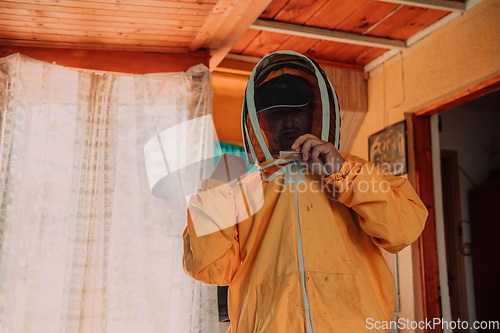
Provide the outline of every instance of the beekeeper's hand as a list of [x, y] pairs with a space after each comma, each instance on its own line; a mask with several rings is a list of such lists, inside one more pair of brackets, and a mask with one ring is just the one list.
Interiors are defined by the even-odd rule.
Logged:
[[344, 160], [332, 143], [324, 141], [311, 134], [304, 134], [296, 139], [291, 148], [302, 153], [299, 157], [308, 167], [313, 173], [326, 177], [334, 173], [336, 173], [343, 167]]
[[243, 159], [239, 157], [225, 154], [220, 157], [220, 158], [210, 178], [219, 180], [229, 184], [230, 186], [234, 186], [239, 180], [244, 178], [247, 174], [247, 168], [245, 163]]

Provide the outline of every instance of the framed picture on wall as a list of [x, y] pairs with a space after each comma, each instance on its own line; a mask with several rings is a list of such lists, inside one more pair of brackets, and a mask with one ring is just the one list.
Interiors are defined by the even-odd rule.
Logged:
[[406, 128], [406, 122], [402, 121], [373, 134], [368, 138], [369, 158], [370, 162], [382, 168], [392, 175], [402, 175], [407, 173], [407, 151]]

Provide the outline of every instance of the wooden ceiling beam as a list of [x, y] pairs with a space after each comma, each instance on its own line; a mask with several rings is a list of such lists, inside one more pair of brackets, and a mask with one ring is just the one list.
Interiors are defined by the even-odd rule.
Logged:
[[460, 12], [460, 13], [465, 11], [465, 4], [461, 2], [456, 1], [442, 0], [378, 0], [380, 1], [392, 3], [405, 5], [425, 8], [441, 10], [448, 11], [456, 12]]
[[[224, 66], [228, 67], [226, 60], [242, 63], [249, 63], [252, 69], [262, 58], [258, 57], [236, 54], [230, 53], [225, 57], [223, 62], [221, 62], [220, 66]], [[314, 60], [319, 63], [322, 67], [325, 66], [333, 68], [351, 70], [349, 71], [363, 72], [365, 68], [361, 65], [355, 65], [344, 63], [330, 61], [320, 60], [322, 59], [317, 59], [313, 57]], [[221, 69], [220, 71], [226, 71], [228, 70]], [[251, 74], [251, 69], [247, 72]], [[215, 69], [219, 71], [219, 68]]]
[[50, 63], [56, 63], [62, 66], [73, 68], [104, 72], [135, 74], [143, 74], [167, 72], [179, 72], [188, 70], [191, 67], [201, 63], [208, 65], [208, 52], [204, 51], [170, 54], [166, 53], [140, 52], [127, 51], [125, 52], [112, 50], [108, 51], [104, 50], [94, 50], [59, 48], [54, 48], [57, 43], [51, 43], [52, 48], [45, 45], [41, 47], [10, 46], [5, 44], [0, 38], [0, 58], [14, 53], [18, 53], [32, 58]]
[[262, 20], [258, 19], [249, 27], [252, 29], [267, 31], [284, 34], [337, 42], [375, 47], [401, 50], [406, 48], [406, 44], [404, 41], [392, 40], [384, 38], [363, 35], [345, 32], [319, 28], [298, 25], [274, 21]]
[[213, 37], [213, 36], [220, 27], [226, 18], [230, 15], [233, 10], [237, 5], [238, 1], [234, 1], [230, 0], [218, 0], [202, 26], [193, 40], [189, 48], [190, 52], [198, 49]]
[[239, 0], [230, 13], [231, 14], [226, 16], [224, 20], [215, 33], [204, 45], [210, 50], [210, 69], [214, 70], [230, 51], [235, 44], [240, 39], [253, 23], [267, 7], [272, 0]]

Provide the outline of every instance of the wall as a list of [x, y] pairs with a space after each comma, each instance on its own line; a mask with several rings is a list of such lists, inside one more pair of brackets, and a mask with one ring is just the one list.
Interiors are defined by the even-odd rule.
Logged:
[[[484, 0], [464, 13], [464, 14], [384, 63], [369, 73], [368, 84], [368, 111], [352, 147], [351, 153], [368, 159], [368, 137], [387, 126], [404, 120], [405, 114], [416, 112], [445, 99], [450, 98], [500, 74], [500, 63], [497, 58], [500, 53], [500, 0]], [[415, 256], [415, 248], [407, 248], [399, 255], [400, 265], [401, 310], [399, 318], [419, 319], [419, 300], [414, 297], [418, 291], [419, 284], [414, 282], [414, 267], [418, 267], [418, 263], [411, 261]], [[411, 330], [401, 330], [401, 332], [408, 332]]]
[[454, 20], [369, 73], [368, 84], [368, 111], [350, 153], [364, 157], [368, 157], [368, 137], [386, 126], [404, 120], [404, 112], [416, 112], [440, 100], [448, 98], [473, 86], [500, 74], [500, 62], [498, 58], [500, 51], [500, 0], [484, 0]]
[[225, 142], [239, 145], [243, 145], [241, 126], [241, 111], [244, 98], [244, 94], [249, 75], [244, 75], [224, 73], [213, 71], [213, 89], [214, 93], [212, 102], [213, 108], [213, 115], [214, 125], [216, 129], [219, 140]]

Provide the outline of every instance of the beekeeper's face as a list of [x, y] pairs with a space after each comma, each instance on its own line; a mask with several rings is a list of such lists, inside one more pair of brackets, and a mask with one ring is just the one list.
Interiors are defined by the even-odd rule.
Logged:
[[279, 153], [279, 151], [289, 150], [297, 138], [304, 134], [311, 133], [313, 118], [313, 103], [309, 103], [308, 105], [301, 107], [283, 107], [275, 108], [264, 111], [259, 114], [259, 124], [267, 139], [269, 146], [270, 152], [274, 155]]

